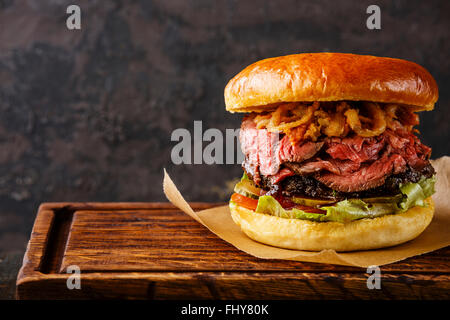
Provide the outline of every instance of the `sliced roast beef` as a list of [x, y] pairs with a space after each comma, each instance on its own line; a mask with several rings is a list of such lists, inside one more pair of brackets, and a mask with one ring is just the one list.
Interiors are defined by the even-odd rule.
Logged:
[[319, 152], [325, 142], [314, 142], [308, 141], [300, 145], [293, 145], [287, 136], [280, 138], [279, 134], [270, 132], [264, 129], [257, 129], [255, 124], [252, 118], [248, 117], [242, 123], [240, 134], [241, 149], [245, 157], [246, 166], [254, 170], [259, 169], [260, 174], [268, 176], [277, 174], [282, 163], [287, 162], [301, 162], [310, 158]]
[[335, 174], [348, 174], [354, 172], [360, 168], [360, 163], [347, 160], [337, 160], [333, 159], [327, 160], [322, 160], [318, 158], [317, 159], [306, 161], [302, 163], [285, 163], [285, 166], [289, 168], [299, 175], [304, 175], [314, 173], [323, 170], [325, 170]]
[[[298, 174], [303, 175], [316, 173], [315, 178], [334, 190], [345, 192], [355, 192], [374, 188], [383, 184], [388, 176], [405, 171], [407, 164], [419, 171], [428, 164], [429, 148], [421, 144], [415, 136], [407, 132], [393, 132], [388, 130], [377, 138], [368, 138], [354, 137], [341, 139], [333, 138], [326, 142], [327, 146], [324, 150], [330, 155], [331, 159], [324, 160], [320, 159], [314, 159], [300, 163], [286, 163], [285, 165]], [[380, 159], [380, 150], [383, 150], [384, 154]]]
[[415, 169], [420, 170], [426, 166], [429, 163], [428, 160], [431, 154], [431, 149], [420, 142], [420, 141], [416, 136], [411, 133], [401, 130], [394, 131], [387, 130], [384, 135], [388, 141], [388, 148], [392, 153], [396, 153], [402, 155], [406, 162]]
[[324, 144], [324, 142], [315, 142], [307, 141], [300, 145], [292, 145], [291, 141], [289, 140], [288, 136], [284, 136], [280, 142], [279, 155], [280, 163], [291, 162], [295, 162], [299, 163], [303, 161], [311, 158], [318, 153]]
[[315, 179], [313, 175], [296, 175], [290, 176], [279, 182], [279, 184], [272, 184], [269, 178], [263, 176], [261, 182], [261, 187], [273, 194], [279, 192], [283, 195], [288, 197], [296, 195], [306, 197], [323, 198], [339, 200], [347, 198], [363, 198], [383, 196], [390, 196], [398, 194], [400, 184], [409, 182], [416, 183], [423, 177], [430, 178], [435, 174], [434, 168], [429, 164], [420, 171], [408, 166], [405, 172], [388, 176], [385, 181], [381, 186], [361, 191], [348, 193], [334, 190]]
[[415, 135], [401, 128], [394, 131], [389, 129], [379, 136], [367, 138], [354, 135], [343, 138], [326, 138], [322, 141], [315, 142], [309, 141], [293, 145], [287, 136], [281, 136], [263, 129], [257, 129], [252, 117], [246, 117], [242, 123], [240, 135], [242, 150], [245, 156], [243, 167], [258, 185], [263, 184], [267, 180], [273, 185], [279, 185], [285, 179], [295, 175], [307, 177], [312, 177], [324, 186], [339, 192], [357, 192], [376, 188], [384, 184], [388, 177], [406, 171], [409, 166], [414, 170], [420, 171], [428, 166], [431, 149], [423, 145]]
[[357, 171], [347, 174], [324, 173], [316, 174], [315, 178], [332, 189], [343, 192], [352, 192], [365, 190], [381, 186], [385, 181], [386, 177], [392, 174], [392, 173], [397, 174], [405, 170], [406, 170], [406, 162], [399, 154], [394, 154], [382, 158], [369, 164], [365, 164]]
[[382, 136], [371, 138], [365, 138], [357, 136], [345, 138], [332, 138], [327, 140], [327, 147], [325, 151], [334, 159], [349, 160], [361, 163], [370, 160], [376, 160], [380, 151], [382, 150], [385, 145], [385, 140], [384, 135], [380, 135]]
[[277, 184], [281, 181], [290, 176], [296, 175], [295, 174], [295, 172], [288, 168], [282, 168], [277, 174], [273, 175], [270, 177], [272, 185], [273, 184]]
[[258, 130], [252, 119], [245, 119], [243, 120], [240, 132], [240, 140], [242, 152], [245, 156], [245, 165], [253, 171], [259, 170], [260, 173], [264, 175], [273, 175], [277, 173], [279, 169], [280, 163], [277, 153], [279, 142], [279, 136], [275, 133], [271, 133], [266, 130]]

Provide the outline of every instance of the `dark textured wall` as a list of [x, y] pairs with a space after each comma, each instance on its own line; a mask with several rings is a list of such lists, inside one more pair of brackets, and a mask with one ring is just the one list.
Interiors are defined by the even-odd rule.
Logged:
[[[377, 55], [409, 59], [426, 67], [436, 79], [440, 88], [440, 98], [436, 110], [421, 114], [422, 140], [433, 148], [433, 157], [450, 154], [450, 114], [447, 110], [450, 101], [449, 19], [450, 1], [254, 1], [231, 0], [225, 1], [112, 1], [0, 0], [0, 251], [24, 250], [38, 205], [45, 201], [165, 201], [161, 185], [163, 167], [167, 168], [187, 199], [199, 201], [220, 201], [228, 199], [230, 182], [242, 173], [238, 165], [207, 166], [203, 165], [172, 165], [170, 159], [170, 150], [176, 144], [170, 141], [170, 133], [180, 126], [192, 130], [194, 120], [203, 120], [204, 128], [238, 128], [241, 116], [224, 112], [223, 89], [229, 79], [248, 64], [262, 58], [301, 52], [334, 51]], [[369, 31], [365, 25], [367, 5], [377, 3], [382, 9], [382, 31]], [[69, 31], [66, 27], [66, 7], [74, 2], [82, 8], [82, 31]]]

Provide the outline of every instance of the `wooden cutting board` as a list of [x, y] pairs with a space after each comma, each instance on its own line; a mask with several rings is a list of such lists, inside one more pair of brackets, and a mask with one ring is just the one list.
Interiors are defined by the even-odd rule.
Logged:
[[[166, 203], [48, 203], [40, 206], [17, 282], [17, 298], [22, 299], [84, 299], [97, 298], [172, 299], [404, 299], [412, 298], [433, 299], [450, 299], [450, 251], [448, 247], [431, 253], [381, 267], [381, 289], [368, 290], [367, 279], [370, 275], [362, 268], [278, 260], [265, 260], [256, 258], [238, 250], [219, 238], [175, 207]], [[74, 274], [67, 274], [67, 268], [74, 265], [79, 267], [81, 289], [68, 289], [66, 280]], [[209, 208], [215, 204], [199, 203], [190, 203], [194, 211]]]

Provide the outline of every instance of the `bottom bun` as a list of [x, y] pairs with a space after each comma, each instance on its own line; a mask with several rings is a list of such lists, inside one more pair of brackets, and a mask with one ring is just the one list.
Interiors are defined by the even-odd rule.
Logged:
[[427, 207], [414, 207], [403, 213], [392, 214], [374, 218], [361, 219], [346, 223], [332, 222], [318, 222], [296, 219], [287, 219], [255, 212], [236, 205], [230, 206], [231, 215], [235, 223], [240, 226], [243, 232], [252, 239], [265, 244], [283, 248], [313, 251], [319, 251], [325, 249], [332, 249], [336, 251], [349, 251], [374, 249], [397, 245], [413, 239], [423, 232], [432, 220], [434, 212], [434, 204], [431, 197], [425, 200]]

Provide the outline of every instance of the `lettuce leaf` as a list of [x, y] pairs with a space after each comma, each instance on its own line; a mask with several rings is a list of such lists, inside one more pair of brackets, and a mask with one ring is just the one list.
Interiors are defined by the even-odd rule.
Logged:
[[241, 181], [245, 181], [247, 180], [252, 182], [253, 183], [252, 179], [251, 181], [250, 179], [247, 175], [245, 171], [244, 171], [240, 181], [243, 182]]
[[323, 222], [331, 221], [343, 223], [364, 218], [373, 218], [381, 216], [405, 211], [414, 206], [426, 206], [425, 199], [434, 193], [435, 176], [428, 179], [423, 178], [417, 183], [408, 183], [400, 186], [400, 190], [404, 196], [400, 202], [368, 203], [360, 199], [347, 199], [330, 206], [324, 206], [319, 208], [324, 210], [324, 214], [316, 213], [309, 213], [297, 208], [289, 209], [284, 209], [278, 201], [271, 196], [260, 196], [258, 202], [255, 212], [266, 214], [289, 219], [300, 219], [312, 221]]
[[327, 221], [347, 222], [364, 218], [372, 218], [396, 212], [397, 207], [395, 203], [367, 203], [359, 199], [347, 199], [339, 202], [333, 206], [320, 207], [322, 209], [327, 211]]
[[373, 204], [369, 204], [357, 199], [353, 199], [341, 201], [332, 206], [321, 207], [320, 209], [325, 210], [324, 214], [306, 212], [300, 209], [293, 208], [288, 210], [284, 209], [278, 201], [271, 196], [260, 196], [255, 212], [272, 215], [283, 218], [294, 219], [299, 219], [322, 222], [332, 221], [339, 222], [348, 222], [354, 220], [365, 218], [369, 218], [391, 213], [396, 209], [395, 204], [385, 203]]
[[404, 196], [403, 200], [398, 204], [399, 210], [401, 211], [405, 211], [412, 207], [417, 206], [425, 206], [424, 200], [432, 195], [435, 191], [434, 186], [436, 181], [436, 177], [434, 176], [427, 179], [423, 178], [417, 183], [408, 183], [400, 185], [400, 190]]

